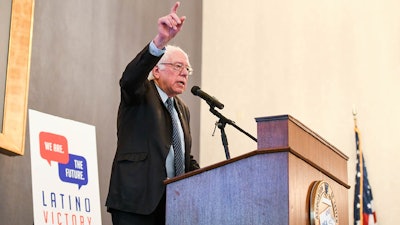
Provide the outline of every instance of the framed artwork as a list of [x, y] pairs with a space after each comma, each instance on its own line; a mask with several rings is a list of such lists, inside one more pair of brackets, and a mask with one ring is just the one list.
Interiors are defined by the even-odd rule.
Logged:
[[3, 105], [1, 115], [2, 126], [0, 136], [0, 152], [9, 155], [24, 155], [28, 96], [31, 48], [33, 24], [34, 4], [34, 0], [11, 0], [11, 13], [9, 13], [11, 17], [10, 21], [1, 21], [1, 24], [10, 23], [8, 41], [8, 48], [5, 71], [0, 71], [1, 73], [5, 73], [5, 76], [1, 76], [5, 79], [4, 93], [0, 93]]

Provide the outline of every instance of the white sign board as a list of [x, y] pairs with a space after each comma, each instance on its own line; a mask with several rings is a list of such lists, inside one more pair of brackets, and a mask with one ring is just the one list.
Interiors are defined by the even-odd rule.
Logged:
[[31, 155], [32, 186], [34, 217], [34, 225], [102, 225], [99, 191], [98, 169], [95, 127], [90, 125], [46, 114], [33, 110], [29, 110], [30, 151]]

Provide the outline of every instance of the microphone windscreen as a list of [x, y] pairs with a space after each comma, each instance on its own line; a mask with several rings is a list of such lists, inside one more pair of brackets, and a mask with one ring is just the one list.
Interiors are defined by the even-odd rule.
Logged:
[[196, 86], [194, 86], [191, 88], [191, 92], [195, 95], [197, 96], [198, 94], [198, 90], [200, 90], [200, 87]]

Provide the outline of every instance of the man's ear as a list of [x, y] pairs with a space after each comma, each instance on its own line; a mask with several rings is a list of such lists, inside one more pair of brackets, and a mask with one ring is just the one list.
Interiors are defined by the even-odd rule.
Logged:
[[153, 77], [156, 79], [160, 78], [159, 77], [160, 71], [158, 65], [156, 65], [152, 70]]

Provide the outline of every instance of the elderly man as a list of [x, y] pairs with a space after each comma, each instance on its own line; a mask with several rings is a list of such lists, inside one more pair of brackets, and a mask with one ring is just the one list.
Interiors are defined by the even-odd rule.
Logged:
[[185, 91], [189, 76], [192, 72], [187, 54], [180, 47], [166, 45], [181, 30], [186, 17], [176, 15], [180, 3], [176, 2], [169, 14], [158, 19], [158, 33], [152, 41], [128, 64], [120, 80], [121, 100], [119, 107], [117, 123], [117, 133], [118, 139], [117, 148], [112, 168], [109, 191], [106, 203], [108, 210], [112, 215], [113, 225], [154, 225], [165, 224], [165, 189], [164, 180], [198, 168], [200, 167], [190, 154], [191, 148], [191, 140], [189, 122], [190, 117], [188, 108], [177, 95]]

